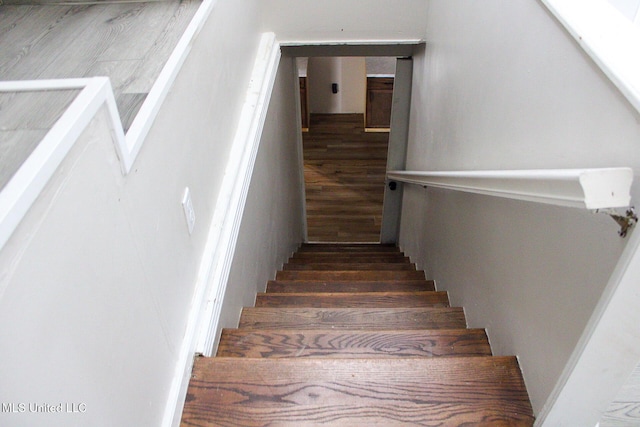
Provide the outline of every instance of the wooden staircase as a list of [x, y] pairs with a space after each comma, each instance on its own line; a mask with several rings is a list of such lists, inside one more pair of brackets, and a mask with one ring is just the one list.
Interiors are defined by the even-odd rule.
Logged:
[[463, 308], [450, 307], [446, 292], [435, 292], [433, 283], [393, 246], [369, 244], [304, 244], [257, 298], [255, 307], [243, 309], [238, 329], [224, 329], [216, 358], [196, 358], [182, 419], [182, 426], [394, 426], [405, 425], [428, 426], [531, 426], [535, 420], [516, 357], [493, 357], [484, 329], [467, 329]]

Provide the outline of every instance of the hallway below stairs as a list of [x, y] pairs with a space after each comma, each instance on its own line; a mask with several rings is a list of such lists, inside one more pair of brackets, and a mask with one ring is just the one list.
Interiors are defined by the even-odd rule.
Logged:
[[534, 417], [516, 357], [493, 357], [484, 329], [468, 329], [463, 308], [450, 307], [447, 292], [436, 292], [434, 283], [394, 246], [374, 244], [303, 244], [267, 285], [266, 292], [258, 294], [255, 306], [243, 308], [238, 328], [223, 330], [216, 357], [196, 357], [182, 419], [182, 426], [401, 426], [532, 426]]
[[308, 233], [309, 242], [379, 242], [382, 214], [389, 132], [365, 132], [363, 114], [311, 114], [309, 131], [303, 134], [304, 169]]

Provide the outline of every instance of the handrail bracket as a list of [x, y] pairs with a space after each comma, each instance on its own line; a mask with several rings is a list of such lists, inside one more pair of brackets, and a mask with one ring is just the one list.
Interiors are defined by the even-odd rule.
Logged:
[[631, 207], [622, 214], [612, 209], [602, 209], [596, 210], [596, 213], [602, 213], [608, 215], [620, 226], [620, 230], [618, 233], [620, 237], [625, 238], [630, 230], [638, 223], [638, 217], [635, 211], [634, 207]]

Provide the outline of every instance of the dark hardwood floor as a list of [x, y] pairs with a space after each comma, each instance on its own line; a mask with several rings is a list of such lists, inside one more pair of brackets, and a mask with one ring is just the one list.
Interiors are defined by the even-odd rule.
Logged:
[[308, 233], [308, 240], [314, 242], [379, 242], [381, 222], [388, 140], [388, 132], [364, 132], [364, 116], [360, 114], [312, 114], [309, 131], [303, 134]]
[[[485, 330], [467, 328], [463, 307], [450, 307], [447, 292], [436, 292], [431, 282], [397, 248], [387, 245], [334, 245], [304, 244], [278, 274], [294, 271], [321, 275], [304, 279], [282, 278], [269, 282], [266, 292], [258, 294], [255, 307], [244, 307], [238, 328], [223, 330], [216, 357], [196, 357], [182, 420], [183, 427], [294, 426], [498, 426], [531, 427], [534, 420], [531, 406], [516, 357], [494, 357]], [[372, 259], [385, 259], [378, 265], [379, 271], [369, 269]], [[380, 277], [383, 271], [390, 281], [370, 278], [372, 271]], [[417, 273], [420, 277], [405, 281], [406, 272]], [[349, 283], [337, 278], [343, 273], [351, 275]], [[335, 271], [327, 270], [327, 265], [334, 265]]]

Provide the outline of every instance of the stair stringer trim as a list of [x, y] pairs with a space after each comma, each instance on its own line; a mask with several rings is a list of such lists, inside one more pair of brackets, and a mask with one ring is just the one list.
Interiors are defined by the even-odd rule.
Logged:
[[199, 275], [198, 281], [205, 280], [208, 284], [204, 303], [205, 307], [200, 323], [198, 342], [196, 351], [206, 356], [211, 356], [224, 295], [232, 263], [247, 195], [265, 121], [272, 90], [275, 82], [280, 56], [280, 48], [273, 33], [265, 33], [261, 40], [249, 87], [234, 140], [211, 224], [208, 244], [213, 243], [212, 257], [208, 258], [209, 254], [206, 250], [202, 262], [206, 270], [206, 275]]
[[640, 45], [640, 33], [631, 21], [624, 17], [613, 5], [601, 0], [584, 0], [577, 2], [570, 0], [540, 0], [565, 28], [578, 44], [626, 98], [633, 107], [640, 112], [640, 63], [637, 59], [636, 53]]
[[249, 85], [213, 214], [198, 273], [184, 337], [181, 345], [162, 423], [164, 427], [179, 426], [193, 364], [193, 356], [199, 354], [211, 356], [218, 326], [224, 296], [234, 255], [244, 208], [272, 92], [276, 78], [281, 55], [280, 46], [273, 33], [264, 33], [259, 43]]

